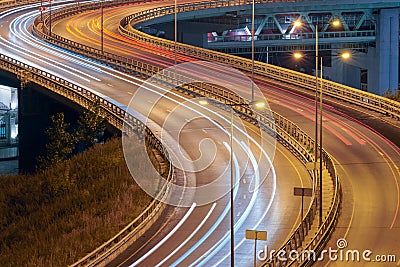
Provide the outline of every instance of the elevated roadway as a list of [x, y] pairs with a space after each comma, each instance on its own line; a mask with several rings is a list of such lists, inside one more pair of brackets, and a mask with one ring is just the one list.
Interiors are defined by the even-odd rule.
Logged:
[[[1, 47], [0, 52], [69, 80], [83, 87], [97, 92], [103, 96], [123, 106], [127, 106], [132, 95], [143, 82], [141, 78], [130, 76], [72, 54], [66, 51], [45, 43], [32, 36], [30, 26], [34, 17], [38, 15], [36, 7], [17, 9], [3, 14], [0, 36]], [[300, 162], [282, 146], [278, 144], [278, 149], [274, 161], [276, 168], [276, 176], [280, 178], [276, 182], [272, 171], [269, 175], [265, 183], [255, 199], [251, 197], [255, 194], [247, 191], [247, 186], [256, 166], [240, 166], [246, 173], [241, 181], [235, 201], [237, 201], [235, 218], [244, 222], [236, 227], [237, 239], [237, 250], [241, 255], [237, 257], [237, 264], [241, 266], [251, 265], [252, 253], [252, 244], [249, 240], [239, 245], [243, 238], [244, 232], [246, 228], [258, 227], [269, 231], [269, 244], [278, 247], [288, 238], [294, 226], [299, 223], [300, 207], [300, 200], [292, 195], [293, 186], [310, 186], [309, 174]], [[189, 208], [183, 208], [171, 214], [167, 221], [174, 228], [180, 226], [174, 236], [166, 240], [162, 247], [153, 255], [144, 259], [140, 263], [148, 266], [160, 263], [168, 255], [172, 255], [164, 264], [170, 264], [176, 262], [186, 265], [201, 258], [205, 251], [212, 249], [218, 255], [205, 260], [216, 263], [220, 261], [224, 264], [229, 261], [229, 241], [226, 236], [229, 228], [229, 217], [227, 213], [229, 198], [226, 196], [206, 206]], [[180, 141], [184, 150], [194, 158], [197, 154], [197, 147], [196, 142], [205, 138], [215, 140], [219, 153], [210, 170], [194, 178], [189, 175], [181, 178], [180, 182], [194, 182], [199, 183], [205, 177], [217, 177], [222, 173], [224, 177], [229, 160], [227, 148], [222, 143], [227, 141], [227, 131], [222, 131], [215, 125], [206, 120], [187, 125], [187, 130], [191, 135], [182, 134]], [[166, 101], [156, 107], [151, 119], [155, 122], [155, 128], [160, 127], [165, 119], [169, 114], [168, 110], [173, 110], [177, 103], [173, 101]], [[149, 61], [157, 59], [166, 66], [171, 65], [171, 60], [164, 61], [162, 56], [157, 57], [150, 53]], [[175, 94], [172, 99], [179, 102], [185, 100], [180, 96]], [[140, 49], [136, 51], [138, 57], [144, 56]], [[251, 201], [257, 202], [256, 208], [251, 208]], [[132, 256], [142, 256], [144, 252], [140, 251]], [[217, 243], [222, 243], [219, 248], [212, 247]], [[183, 242], [191, 236], [189, 244]], [[133, 257], [133, 261], [139, 260]], [[239, 157], [238, 162], [242, 164]], [[183, 246], [178, 249], [179, 244]], [[177, 249], [174, 253], [170, 251]], [[148, 251], [148, 247], [143, 248]]]
[[[399, 148], [383, 136], [360, 121], [342, 113], [338, 108], [345, 106], [347, 110], [356, 109], [358, 113], [365, 114], [363, 120], [379, 120], [378, 115], [362, 109], [330, 99], [335, 106], [325, 105], [324, 146], [334, 157], [339, 167], [339, 171], [344, 190], [344, 206], [339, 224], [331, 240], [330, 245], [333, 249], [337, 248], [335, 242], [340, 238], [346, 238], [350, 249], [369, 250], [373, 251], [373, 255], [384, 254], [393, 254], [398, 256], [400, 252], [397, 244], [399, 240], [399, 161]], [[258, 86], [262, 89], [273, 109], [305, 128], [312, 135], [314, 127], [313, 117], [314, 107], [313, 101], [295, 93], [289, 91], [285, 88], [273, 85], [261, 77], [256, 77]], [[99, 38], [99, 29], [95, 27], [99, 17], [95, 11], [57, 24], [55, 29], [67, 37], [82, 42], [87, 42], [90, 38], [93, 46]], [[115, 52], [124, 53], [120, 49], [134, 50], [140, 44], [117, 35], [115, 23], [124, 16], [117, 15], [122, 11], [116, 9], [108, 10], [105, 21], [106, 45]], [[364, 266], [369, 263], [341, 262], [326, 262], [335, 266]], [[153, 49], [149, 53], [161, 54], [168, 60], [173, 60], [173, 53]], [[71, 26], [72, 22], [79, 25], [90, 25], [86, 30], [80, 33]], [[392, 121], [392, 128], [399, 130], [399, 124]], [[183, 55], [178, 55], [179, 61], [184, 61]], [[116, 41], [119, 47], [115, 48]], [[64, 33], [67, 28], [69, 33]], [[139, 11], [136, 7], [134, 12]], [[124, 11], [128, 12], [125, 6]]]
[[[332, 239], [332, 247], [338, 237], [345, 237], [352, 248], [361, 249], [368, 248], [376, 254], [381, 253], [400, 255], [398, 246], [400, 234], [398, 213], [399, 205], [399, 177], [400, 153], [398, 148], [380, 134], [354, 119], [343, 114], [333, 107], [326, 105], [325, 133], [324, 137], [326, 149], [333, 155], [340, 167], [339, 171], [344, 190], [344, 206], [341, 219]], [[81, 58], [46, 44], [32, 37], [29, 31], [29, 26], [37, 12], [33, 9], [10, 14], [2, 18], [3, 24], [1, 34], [2, 52], [39, 67], [46, 69], [83, 86], [99, 92], [125, 105], [136, 88], [142, 81], [135, 77], [131, 77]], [[302, 184], [300, 177], [307, 177], [307, 172], [294, 163], [290, 168], [285, 164], [295, 159], [286, 152], [278, 150], [276, 158], [282, 163], [273, 163], [277, 168], [277, 189], [276, 198], [265, 217], [258, 215], [250, 216], [251, 220], [263, 219], [264, 228], [273, 234], [268, 242], [271, 247], [278, 247], [290, 232], [298, 217], [299, 202], [292, 195], [292, 186]], [[110, 19], [105, 21], [106, 33], [105, 48], [126, 56], [134, 57], [169, 66], [173, 61], [174, 55], [168, 52], [141, 45], [119, 36], [116, 32], [118, 22], [123, 16], [143, 8], [153, 7], [160, 4], [155, 2], [142, 5], [104, 10]], [[257, 77], [257, 83], [267, 97], [272, 108], [300, 125], [312, 135], [313, 131], [313, 102], [309, 99]], [[90, 12], [70, 20], [66, 20], [54, 26], [54, 31], [84, 43], [94, 44], [99, 38], [99, 12]], [[213, 236], [188, 257], [184, 253], [191, 250], [186, 243], [167, 264], [175, 262], [185, 255], [183, 265], [192, 263], [217, 240], [221, 238], [221, 233], [215, 232]], [[188, 235], [194, 225], [199, 226], [207, 213], [206, 208], [198, 208], [195, 217], [191, 214], [181, 233]], [[251, 266], [251, 257], [252, 243], [243, 243], [248, 245], [238, 249], [242, 263]], [[228, 250], [225, 246], [209, 263], [228, 265], [230, 260], [224, 259]], [[343, 262], [335, 262], [336, 266], [365, 266], [365, 263]], [[165, 255], [170, 253], [172, 243], [168, 243], [159, 251]], [[151, 266], [159, 259], [156, 254], [146, 259]], [[133, 257], [138, 257], [150, 251], [148, 246], [139, 252]], [[187, 56], [179, 55], [179, 62], [194, 60]], [[213, 215], [204, 225], [205, 230], [212, 225]], [[192, 241], [200, 240], [205, 233], [200, 231]], [[221, 232], [226, 232], [228, 221], [225, 217]], [[204, 138], [204, 134], [213, 138], [213, 134], [201, 132], [197, 137]], [[226, 199], [221, 199], [217, 206], [226, 206]], [[264, 200], [271, 196], [269, 192], [264, 196]], [[218, 133], [219, 138], [223, 139], [224, 134]], [[244, 227], [237, 232], [243, 233]], [[248, 221], [245, 226], [252, 225]], [[167, 1], [161, 4], [171, 4]]]

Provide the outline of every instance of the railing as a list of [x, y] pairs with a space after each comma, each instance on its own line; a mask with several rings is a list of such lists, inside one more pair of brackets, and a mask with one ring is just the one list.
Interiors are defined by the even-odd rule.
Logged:
[[42, 1], [38, 0], [18, 0], [13, 1], [0, 1], [0, 11], [5, 11], [3, 10], [9, 9], [15, 7], [21, 6], [29, 4], [39, 3]]
[[[165, 7], [155, 8], [138, 12], [130, 15], [121, 20], [119, 28], [121, 34], [151, 45], [172, 51], [179, 53], [206, 60], [214, 61], [229, 65], [241, 70], [250, 72], [252, 68], [252, 60], [239, 57], [180, 43], [175, 44], [174, 42], [146, 34], [133, 28], [132, 25], [147, 20], [174, 13], [174, 7]], [[323, 94], [382, 114], [400, 120], [400, 103], [380, 96], [327, 80], [323, 80]], [[310, 90], [314, 90], [315, 86], [315, 77], [313, 76], [256, 61], [254, 65], [254, 73], [276, 81], [281, 82]], [[250, 1], [221, 1], [184, 4], [178, 6], [178, 12], [185, 12], [204, 9], [249, 4]], [[265, 1], [260, 2], [265, 3]]]
[[[42, 28], [40, 18], [36, 18], [34, 25], [34, 32], [44, 39], [58, 46], [62, 47], [104, 63], [113, 67], [119, 69], [133, 73], [138, 73], [150, 76], [158, 73], [159, 81], [163, 83], [176, 85], [181, 84], [185, 85], [175, 88], [191, 95], [200, 96], [205, 96], [226, 104], [239, 103], [244, 103], [244, 100], [232, 92], [209, 84], [191, 82], [188, 78], [165, 69], [161, 76], [159, 72], [161, 68], [132, 59], [126, 58], [91, 47], [69, 40], [53, 33], [51, 37], [48, 34], [48, 26], [45, 18], [43, 27]], [[256, 113], [253, 113], [247, 106], [240, 106], [235, 108], [241, 117], [253, 123], [258, 122], [260, 126], [266, 130], [277, 134], [277, 139], [289, 148], [301, 159], [303, 163], [315, 161], [310, 152], [314, 150], [314, 141], [296, 125], [292, 122], [273, 112], [273, 118]], [[325, 221], [312, 242], [309, 246], [316, 250], [326, 239], [331, 228], [337, 220], [340, 203], [340, 186], [333, 163], [327, 153], [323, 151], [323, 159], [325, 166], [329, 171], [334, 187], [334, 196], [331, 207]], [[314, 198], [306, 215], [303, 219], [303, 223], [298, 226], [288, 243], [292, 246], [299, 247], [303, 241], [316, 214], [316, 199]], [[55, 18], [63, 18], [83, 11], [78, 9], [88, 10], [98, 8], [91, 4], [90, 6], [72, 7], [59, 11], [54, 14]], [[274, 261], [267, 264], [270, 266], [280, 266], [275, 255]]]
[[[315, 39], [316, 35], [315, 33], [294, 33], [292, 34], [263, 34], [255, 35], [254, 37], [256, 41], [265, 41], [290, 40], [294, 40]], [[375, 37], [375, 31], [349, 31], [327, 32], [322, 32], [318, 34], [319, 39], [340, 38], [351, 38], [355, 41], [355, 38], [371, 37]], [[215, 36], [207, 37], [209, 43], [210, 42], [250, 42], [252, 35], [235, 35], [233, 32], [231, 35], [223, 36]]]

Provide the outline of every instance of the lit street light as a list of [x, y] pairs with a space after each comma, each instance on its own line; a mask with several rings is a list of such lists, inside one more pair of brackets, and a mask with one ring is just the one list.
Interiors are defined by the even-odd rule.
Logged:
[[293, 55], [295, 59], [301, 59], [303, 56], [304, 55], [299, 52], [295, 52]]
[[351, 57], [351, 53], [347, 52], [345, 52], [340, 55], [343, 59], [349, 59]]
[[[233, 103], [231, 104], [223, 103], [228, 106], [231, 107], [230, 126], [230, 161], [231, 165], [230, 182], [231, 187], [230, 190], [230, 207], [231, 205], [230, 214], [230, 233], [231, 243], [230, 241], [231, 249], [230, 247], [231, 253], [231, 266], [234, 266], [234, 191], [235, 187], [234, 172], [234, 158], [233, 139], [234, 129], [233, 120], [234, 112], [233, 107], [248, 106], [254, 106], [257, 110], [261, 110], [265, 109], [266, 105], [265, 101], [258, 100], [256, 101], [252, 101], [248, 103], [243, 103], [239, 104]], [[202, 105], [207, 105], [208, 101], [205, 99], [201, 99], [198, 103]]]

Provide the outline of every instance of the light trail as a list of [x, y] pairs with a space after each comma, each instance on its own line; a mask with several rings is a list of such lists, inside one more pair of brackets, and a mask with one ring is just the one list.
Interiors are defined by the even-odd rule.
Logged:
[[175, 233], [183, 224], [188, 218], [196, 207], [196, 203], [193, 203], [190, 209], [189, 210], [172, 231], [168, 233], [168, 235], [164, 238], [155, 246], [143, 256], [132, 264], [129, 266], [138, 266], [139, 264], [153, 253], [168, 240], [171, 236], [175, 234]]

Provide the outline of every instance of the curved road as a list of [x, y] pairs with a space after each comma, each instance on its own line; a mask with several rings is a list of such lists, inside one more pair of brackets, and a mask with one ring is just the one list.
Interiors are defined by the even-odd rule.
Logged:
[[[329, 246], [336, 249], [336, 240], [343, 237], [347, 239], [349, 249], [371, 250], [374, 254], [395, 254], [400, 261], [400, 250], [398, 246], [400, 242], [399, 202], [400, 152], [399, 148], [373, 130], [368, 128], [360, 122], [341, 113], [333, 107], [325, 105], [324, 146], [335, 158], [343, 186], [344, 204], [337, 229], [334, 233]], [[79, 84], [100, 92], [121, 103], [126, 105], [132, 93], [141, 81], [70, 54], [36, 40], [29, 34], [28, 27], [37, 11], [32, 13], [28, 10], [2, 16], [1, 41], [2, 47], [1, 52], [14, 56], [18, 59], [51, 71]], [[269, 247], [278, 247], [289, 234], [298, 217], [299, 201], [291, 195], [293, 186], [300, 186], [302, 176], [304, 184], [308, 182], [307, 172], [279, 144], [274, 163], [277, 174], [277, 192], [271, 207], [265, 217], [252, 211], [241, 228], [237, 230], [238, 235], [237, 244], [245, 228], [251, 228], [258, 219], [263, 219], [263, 225], [258, 228], [269, 230]], [[179, 231], [180, 241], [175, 236], [166, 241], [163, 250], [157, 251], [157, 255], [147, 258], [149, 266], [159, 262], [190, 235], [201, 225], [198, 231], [191, 238], [190, 242], [183, 245], [165, 264], [180, 263], [184, 266], [193, 262], [226, 234], [229, 224], [229, 217], [224, 218], [215, 232], [189, 256], [184, 255], [183, 262], [179, 260], [205, 233], [219, 217], [227, 205], [227, 198], [217, 201], [215, 208], [211, 205], [194, 209]], [[138, 11], [138, 8], [154, 6], [159, 3], [146, 3], [148, 4], [106, 10], [106, 49], [134, 57], [162, 66], [170, 66], [174, 55], [165, 51], [138, 44], [117, 35], [116, 28], [119, 19], [128, 14]], [[272, 109], [295, 122], [312, 135], [313, 131], [313, 102], [302, 96], [273, 85], [257, 76], [257, 83], [267, 98]], [[99, 40], [98, 31], [99, 12], [89, 12], [57, 24], [54, 30], [68, 38], [93, 45]], [[238, 266], [251, 265], [252, 242], [246, 242], [237, 251]], [[217, 264], [222, 260], [221, 265], [229, 265], [229, 257], [224, 260], [230, 245], [225, 245], [207, 264]], [[366, 266], [365, 261], [360, 263], [337, 261], [329, 261], [325, 259], [324, 264], [335, 266]], [[195, 133], [200, 139], [205, 137], [226, 139], [226, 133], [203, 133]], [[190, 56], [178, 56], [180, 62], [193, 60]], [[256, 208], [264, 211], [266, 202], [259, 201]], [[260, 193], [266, 201], [271, 195], [271, 191]], [[200, 224], [211, 209], [215, 209], [204, 224]], [[238, 210], [248, 207], [248, 202], [238, 206]], [[221, 148], [222, 153], [226, 155], [226, 149]], [[187, 150], [190, 155], [190, 141]], [[188, 214], [186, 209], [181, 216]], [[148, 247], [144, 247], [144, 251], [149, 251]]]
[[[399, 263], [400, 257], [400, 229], [399, 208], [400, 202], [399, 183], [400, 149], [383, 136], [360, 121], [342, 113], [338, 108], [344, 107], [362, 114], [364, 120], [381, 120], [382, 124], [388, 122], [393, 125], [394, 133], [400, 133], [400, 127], [399, 123], [358, 107], [352, 106], [333, 99], [327, 99], [336, 106], [325, 105], [324, 134], [324, 147], [335, 159], [343, 187], [344, 202], [341, 216], [336, 230], [328, 246], [333, 249], [337, 248], [336, 241], [341, 238], [346, 238], [348, 245], [343, 251], [358, 249], [361, 253], [366, 250], [371, 250], [370, 262], [360, 260], [360, 263], [325, 259], [322, 264], [337, 266], [360, 266], [377, 264], [380, 255], [385, 256], [396, 255], [396, 262], [385, 263], [389, 266]], [[258, 85], [266, 96], [273, 110], [297, 123], [312, 136], [314, 127], [314, 102], [302, 96], [288, 91], [273, 85], [261, 77], [256, 77]], [[118, 35], [116, 27], [120, 19], [128, 13], [138, 12], [138, 7], [129, 10], [125, 7], [106, 10], [105, 21], [106, 46], [111, 51], [129, 56], [129, 51], [135, 51], [139, 48], [145, 59], [156, 65], [160, 55], [164, 58], [163, 64], [169, 64], [174, 57], [171, 52], [153, 48], [135, 42]], [[55, 28], [65, 37], [93, 45], [99, 41], [98, 12], [89, 12], [61, 22]], [[194, 60], [186, 56], [178, 55], [179, 61]], [[145, 4], [139, 7], [148, 8]]]
[[[271, 171], [257, 194], [248, 191], [248, 186], [258, 165], [241, 160], [249, 150], [238, 139], [235, 134], [235, 152], [238, 164], [237, 179], [240, 180], [235, 199], [236, 243], [237, 266], [251, 265], [253, 244], [249, 241], [242, 242], [245, 229], [256, 227], [269, 231], [269, 244], [274, 247], [280, 246], [299, 222], [300, 208], [300, 200], [292, 196], [293, 186], [310, 186], [308, 171], [285, 149], [279, 144], [273, 163], [276, 168], [276, 182]], [[36, 39], [29, 31], [33, 18], [38, 14], [36, 5], [31, 8], [21, 8], [1, 14], [0, 37], [0, 52], [69, 80], [81, 86], [98, 92], [102, 95], [127, 106], [132, 95], [143, 82], [140, 78], [132, 77], [67, 52]], [[141, 261], [139, 265], [152, 266], [159, 263], [188, 265], [200, 259], [206, 264], [229, 264], [229, 198], [226, 196], [205, 206], [180, 209], [169, 218], [172, 228], [177, 230], [169, 239], [165, 235], [162, 248], [157, 250], [157, 256], [152, 255]], [[194, 176], [189, 173], [177, 182], [202, 184], [210, 182], [204, 179], [213, 179], [221, 174], [223, 182], [227, 182], [229, 175], [229, 148], [225, 144], [229, 138], [226, 130], [210, 119], [213, 115], [204, 115], [208, 120], [185, 123], [185, 115], [174, 114], [178, 123], [183, 123], [190, 134], [185, 136], [185, 131], [182, 132], [179, 140], [170, 140], [174, 146], [178, 141], [188, 157], [197, 158], [197, 143], [201, 140], [208, 138], [216, 143], [217, 155], [208, 169]], [[181, 95], [169, 93], [170, 98], [157, 103], [151, 116], [155, 128], [162, 126], [166, 115], [177, 106], [177, 102], [186, 101]], [[250, 141], [249, 145], [256, 158], [260, 156], [263, 163], [268, 162], [255, 147], [256, 143]], [[257, 131], [253, 126], [247, 126], [248, 132]], [[174, 219], [176, 214], [182, 218], [179, 222]], [[148, 95], [157, 94], [156, 90], [149, 91]], [[167, 261], [161, 262], [168, 255], [172, 255]], [[206, 114], [208, 108], [200, 111]], [[139, 52], [138, 57], [144, 56]], [[221, 244], [217, 248], [214, 244]], [[189, 242], [184, 242], [190, 238]]]

